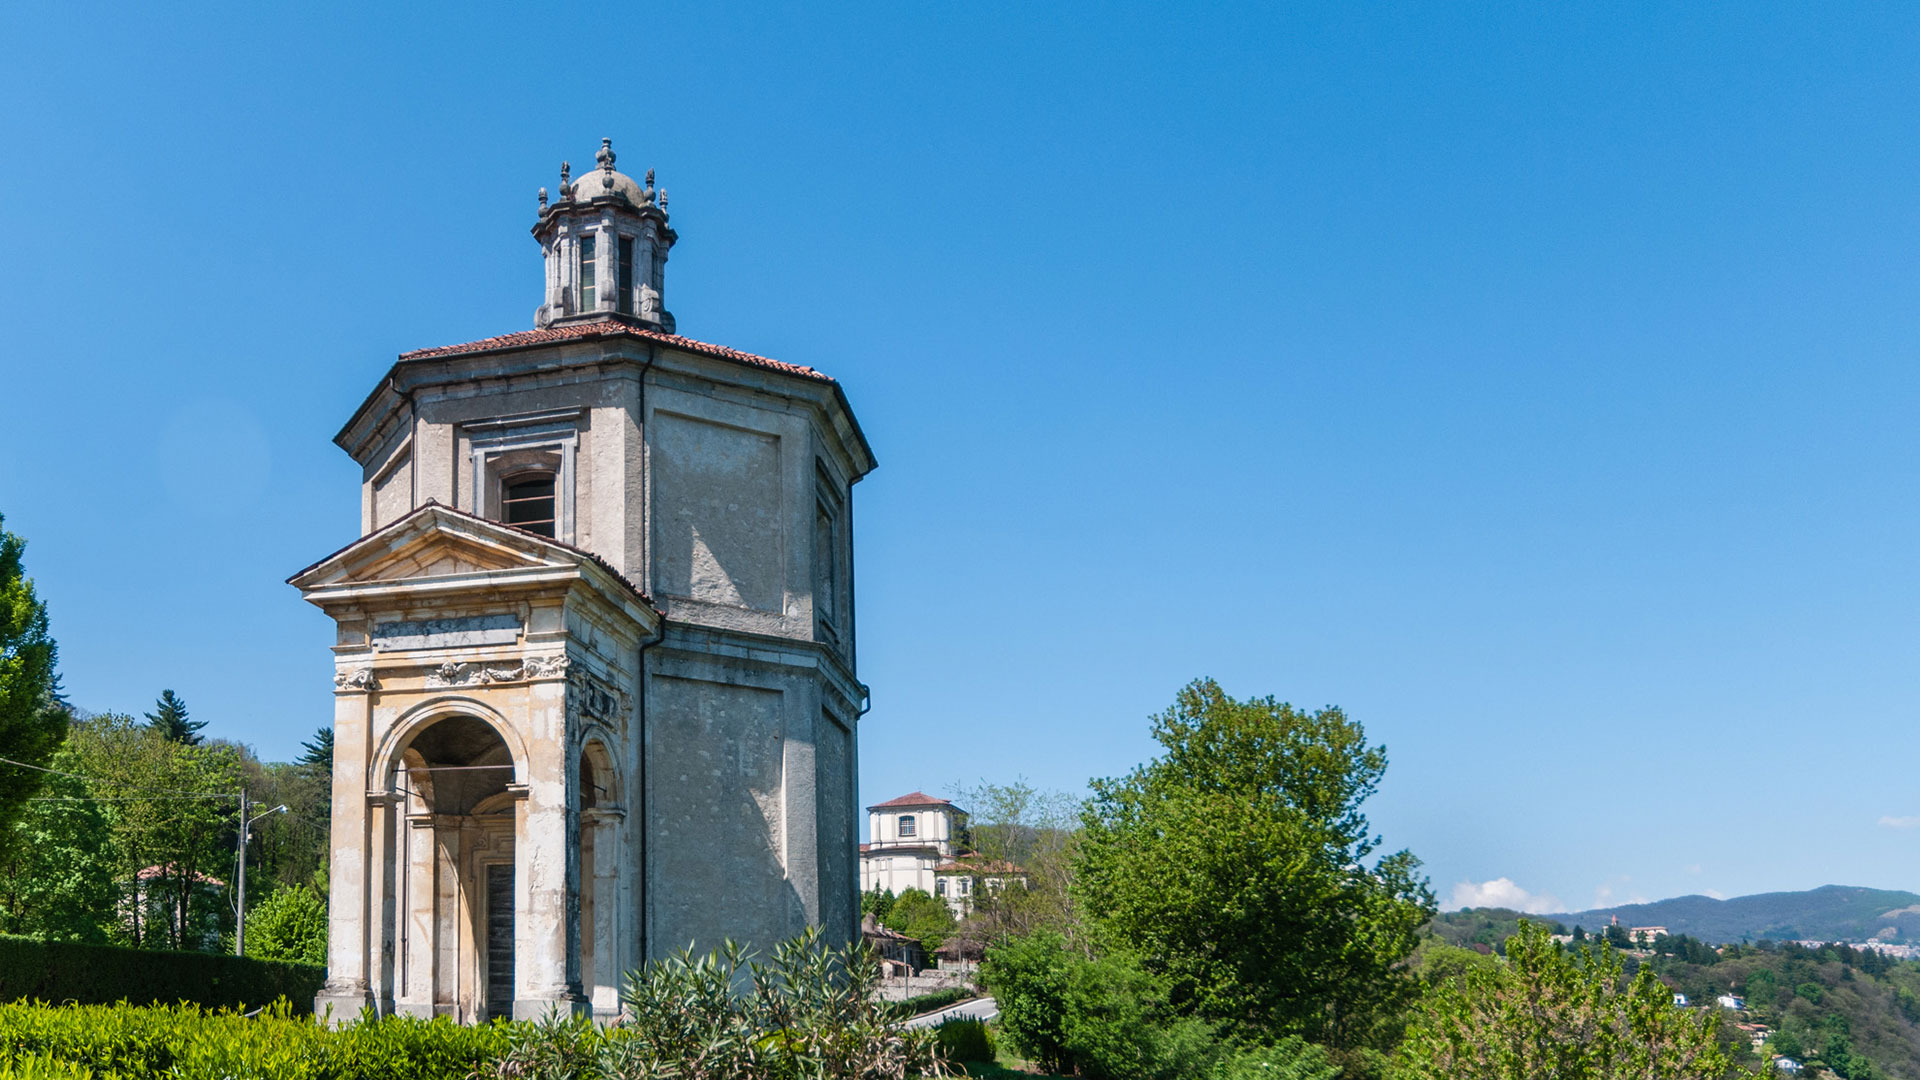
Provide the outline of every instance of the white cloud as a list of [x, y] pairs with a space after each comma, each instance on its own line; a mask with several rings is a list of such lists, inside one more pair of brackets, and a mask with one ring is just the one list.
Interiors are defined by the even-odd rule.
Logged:
[[1480, 883], [1461, 882], [1454, 885], [1450, 910], [1473, 907], [1500, 907], [1531, 914], [1555, 913], [1564, 910], [1559, 900], [1550, 894], [1533, 894], [1505, 876]]
[[1704, 891], [1704, 895], [1716, 900], [1723, 900], [1727, 899], [1726, 894], [1716, 889], [1709, 888]]
[[1893, 816], [1889, 815], [1880, 817], [1878, 824], [1882, 827], [1897, 829], [1912, 829], [1920, 826], [1920, 816]]

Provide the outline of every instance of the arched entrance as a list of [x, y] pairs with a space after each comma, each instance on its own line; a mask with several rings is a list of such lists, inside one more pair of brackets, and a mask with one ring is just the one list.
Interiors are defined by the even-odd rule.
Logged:
[[419, 1015], [446, 1014], [466, 1023], [512, 1014], [515, 995], [516, 924], [515, 846], [521, 790], [513, 752], [491, 723], [474, 715], [451, 713], [420, 727], [392, 760], [388, 787], [402, 812], [396, 815], [387, 939], [392, 950], [393, 1000], [398, 1011]]

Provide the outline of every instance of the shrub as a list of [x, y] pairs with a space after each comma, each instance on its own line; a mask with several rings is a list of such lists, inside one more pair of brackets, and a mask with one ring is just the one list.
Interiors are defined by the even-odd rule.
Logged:
[[284, 885], [275, 891], [250, 912], [247, 922], [247, 944], [250, 954], [259, 959], [318, 965], [326, 963], [327, 925], [327, 908], [325, 900], [311, 887], [303, 885]]
[[916, 1016], [942, 1009], [977, 996], [972, 990], [965, 988], [952, 988], [915, 996], [895, 1003], [890, 1007], [894, 1015], [902, 1018]]
[[872, 997], [880, 977], [878, 962], [861, 944], [829, 949], [812, 930], [779, 946], [769, 962], [755, 962], [751, 953], [732, 943], [701, 958], [688, 951], [630, 975], [622, 997], [629, 1018], [617, 1028], [598, 1029], [582, 1020], [556, 1018], [537, 1025], [516, 1025], [505, 1053], [485, 1075], [530, 1080], [791, 1080], [818, 1077], [947, 1077], [934, 1032], [898, 1030], [891, 1008]]
[[308, 1011], [326, 976], [323, 967], [204, 953], [138, 950], [114, 946], [0, 937], [0, 1000], [33, 999], [81, 1004], [187, 1002], [210, 1008], [258, 1008], [284, 996], [297, 1011]]
[[1217, 1062], [1207, 1080], [1333, 1080], [1342, 1072], [1329, 1058], [1325, 1051], [1296, 1036], [1289, 1036], [1272, 1045], [1238, 1051]]
[[960, 1062], [994, 1062], [995, 1051], [987, 1023], [973, 1018], [956, 1017], [943, 1022], [934, 1029], [941, 1051], [947, 1060]]

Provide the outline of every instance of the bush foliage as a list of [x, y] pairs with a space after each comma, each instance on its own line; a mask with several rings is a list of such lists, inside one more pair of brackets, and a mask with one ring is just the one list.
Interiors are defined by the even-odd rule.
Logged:
[[0, 936], [0, 1000], [37, 999], [59, 1003], [98, 1004], [126, 1001], [138, 1004], [187, 1002], [209, 1008], [260, 1007], [284, 997], [305, 1011], [326, 979], [323, 967], [203, 953], [139, 950], [112, 946]]

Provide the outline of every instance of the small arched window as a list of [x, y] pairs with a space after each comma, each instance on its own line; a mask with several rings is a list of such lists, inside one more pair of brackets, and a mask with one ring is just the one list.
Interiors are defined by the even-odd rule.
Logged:
[[502, 491], [502, 520], [507, 524], [550, 538], [556, 537], [556, 506], [554, 473], [549, 472], [535, 472], [516, 475], [505, 480]]

